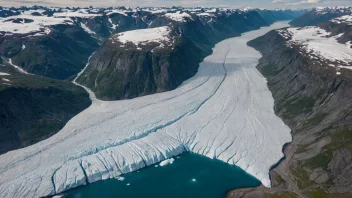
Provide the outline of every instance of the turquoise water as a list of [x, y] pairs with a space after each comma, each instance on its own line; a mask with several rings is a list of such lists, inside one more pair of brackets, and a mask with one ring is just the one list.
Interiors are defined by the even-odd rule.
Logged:
[[119, 198], [181, 198], [193, 198], [197, 197], [208, 198], [219, 198], [224, 197], [228, 190], [244, 187], [252, 187], [260, 185], [260, 181], [248, 174], [237, 166], [229, 165], [218, 160], [213, 160], [196, 154], [186, 153], [179, 156], [179, 158], [175, 157], [174, 163], [161, 167], [151, 166], [132, 173], [123, 175], [125, 181], [120, 181], [116, 179], [111, 179], [97, 182], [71, 190], [66, 193], [67, 197], [72, 198], [114, 197]]

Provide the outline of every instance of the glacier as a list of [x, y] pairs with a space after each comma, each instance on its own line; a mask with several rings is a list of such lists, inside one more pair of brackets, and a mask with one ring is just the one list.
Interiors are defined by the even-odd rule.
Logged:
[[222, 41], [214, 47], [213, 54], [205, 58], [200, 65], [198, 73], [173, 91], [146, 96], [129, 100], [115, 101], [101, 101], [95, 98], [93, 93], [86, 88], [92, 100], [92, 105], [81, 113], [70, 120], [60, 132], [50, 138], [28, 147], [12, 151], [0, 156], [0, 194], [2, 198], [13, 197], [34, 197], [54, 195], [75, 187], [101, 180], [112, 178], [118, 178], [122, 175], [160, 162], [188, 151], [236, 165], [260, 180], [264, 186], [270, 187], [269, 168], [283, 157], [282, 146], [291, 140], [290, 130], [274, 112], [274, 100], [266, 84], [266, 80], [255, 67], [261, 55], [255, 50], [247, 46], [247, 42], [271, 30], [288, 26], [288, 22], [280, 22], [267, 27], [246, 33], [240, 36]]

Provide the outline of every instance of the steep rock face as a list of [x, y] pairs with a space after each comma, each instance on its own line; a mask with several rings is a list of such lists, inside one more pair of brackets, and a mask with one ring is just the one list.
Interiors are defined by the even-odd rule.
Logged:
[[71, 82], [54, 80], [45, 77], [23, 74], [8, 66], [0, 65], [0, 73], [5, 73], [9, 75], [0, 75], [0, 154], [16, 149], [31, 145], [49, 137], [56, 133], [64, 127], [68, 120], [86, 108], [91, 104], [87, 93], [81, 88], [72, 84]]
[[[126, 9], [125, 7], [113, 8], [58, 8], [54, 9], [37, 6], [32, 7], [8, 8], [0, 7], [0, 55], [8, 58], [12, 58], [14, 63], [30, 73], [32, 73], [56, 79], [66, 79], [78, 73], [84, 66], [89, 56], [103, 43], [112, 35], [125, 31], [166, 26], [178, 26], [183, 20], [179, 17], [179, 13], [185, 14], [190, 16], [187, 22], [196, 21], [202, 21], [204, 27], [199, 27], [199, 23], [186, 23], [189, 25], [194, 25], [199, 28], [198, 34], [204, 30], [208, 31], [208, 40], [211, 35], [214, 39], [208, 47], [221, 40], [230, 36], [235, 36], [244, 31], [237, 31], [237, 27], [240, 29], [250, 23], [256, 24], [254, 28], [258, 28], [257, 19], [253, 17], [259, 10], [243, 10], [217, 9], [214, 11], [211, 9], [200, 9], [192, 11], [182, 8], [150, 8]], [[260, 12], [270, 13], [270, 21], [268, 18], [267, 23], [271, 23], [277, 20], [291, 19], [301, 12], [288, 10], [282, 11], [276, 11], [264, 10]], [[202, 44], [202, 39], [200, 36], [198, 44]], [[196, 35], [191, 39], [199, 39]], [[214, 33], [209, 35], [209, 31]], [[223, 32], [227, 32], [226, 37]], [[27, 48], [22, 49], [23, 45]]]
[[[275, 111], [292, 130], [293, 142], [285, 148], [286, 159], [282, 161], [280, 165], [271, 170], [272, 190], [263, 190], [268, 193], [281, 194], [291, 193], [302, 197], [351, 196], [352, 190], [352, 181], [350, 175], [350, 164], [345, 162], [350, 161], [350, 148], [352, 144], [352, 121], [351, 111], [352, 107], [351, 80], [352, 73], [348, 68], [340, 73], [336, 73], [335, 69], [327, 64], [317, 64], [306, 54], [299, 53], [301, 46], [288, 46], [285, 38], [275, 30], [263, 36], [248, 43], [265, 55], [260, 60], [258, 67], [259, 71], [267, 78], [269, 87], [275, 100]], [[336, 156], [344, 156], [340, 158]]]
[[34, 36], [33, 33], [28, 34], [2, 35], [0, 37], [0, 54], [5, 57], [12, 59], [12, 63], [19, 66], [29, 73], [45, 76], [56, 79], [66, 79], [78, 73], [85, 65], [88, 58], [98, 46], [98, 43], [86, 32], [81, 29], [71, 25], [60, 24], [52, 27], [48, 36]]
[[[292, 12], [286, 15], [282, 13], [274, 15], [272, 11], [265, 11], [272, 15], [270, 21], [268, 22], [262, 18], [258, 11], [252, 10], [244, 12], [242, 11], [221, 11], [217, 10], [211, 15], [191, 15], [185, 12], [178, 12], [163, 16], [153, 21], [150, 25], [152, 27], [163, 24], [167, 24], [171, 31], [171, 39], [168, 44], [155, 43], [151, 40], [142, 45], [125, 44], [120, 42], [115, 42], [110, 39], [104, 43], [100, 49], [92, 57], [89, 65], [83, 74], [78, 78], [78, 82], [90, 88], [96, 95], [100, 99], [107, 100], [126, 99], [174, 89], [184, 81], [195, 74], [199, 64], [203, 58], [211, 53], [215, 43], [227, 38], [238, 36], [244, 32], [260, 28], [268, 25], [276, 20], [292, 18], [293, 16]], [[140, 35], [144, 34], [142, 29]]]
[[156, 42], [137, 46], [131, 43], [123, 44], [112, 39], [108, 40], [100, 50], [93, 55], [88, 67], [83, 74], [78, 78], [77, 82], [85, 85], [95, 92], [97, 97], [101, 99], [108, 100], [124, 99], [131, 98], [157, 92], [161, 92], [173, 89], [192, 76], [197, 72], [199, 62], [201, 62], [203, 53], [201, 49], [196, 46], [188, 39], [177, 36], [171, 36], [170, 41], [160, 43]]

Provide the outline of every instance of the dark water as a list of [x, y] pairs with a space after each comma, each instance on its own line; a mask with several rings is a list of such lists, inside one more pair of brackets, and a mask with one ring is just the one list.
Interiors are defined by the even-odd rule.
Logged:
[[194, 198], [198, 197], [205, 198], [219, 198], [224, 196], [228, 190], [236, 188], [257, 186], [261, 183], [257, 179], [248, 174], [237, 166], [229, 165], [218, 160], [213, 160], [199, 155], [186, 153], [179, 156], [179, 158], [175, 157], [174, 163], [161, 167], [152, 166], [139, 170], [139, 172], [135, 172], [123, 175], [125, 181], [120, 181], [116, 179], [101, 181], [71, 190], [66, 193], [67, 197], [72, 198], [91, 198], [102, 197], [131, 198]]

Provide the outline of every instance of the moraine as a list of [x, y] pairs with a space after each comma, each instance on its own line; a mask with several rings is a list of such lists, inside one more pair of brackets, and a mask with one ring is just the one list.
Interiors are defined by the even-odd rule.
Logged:
[[119, 176], [159, 162], [187, 151], [193, 152], [238, 166], [261, 181], [266, 186], [270, 186], [269, 171], [270, 167], [283, 157], [282, 146], [286, 143], [291, 141], [290, 129], [275, 115], [273, 107], [274, 103], [272, 96], [266, 85], [266, 80], [255, 67], [260, 57], [259, 53], [245, 44], [249, 41], [273, 29], [288, 26], [282, 22], [258, 30], [243, 34], [242, 36], [226, 40], [217, 44], [212, 55], [208, 56], [200, 66], [197, 74], [185, 82], [175, 90], [129, 100], [108, 102], [98, 100], [91, 94], [93, 104], [87, 109], [75, 117], [58, 133], [50, 138], [29, 147], [9, 152], [0, 156], [0, 193], [6, 197], [15, 197], [20, 194], [28, 197], [52, 195], [76, 187], [97, 181]]

